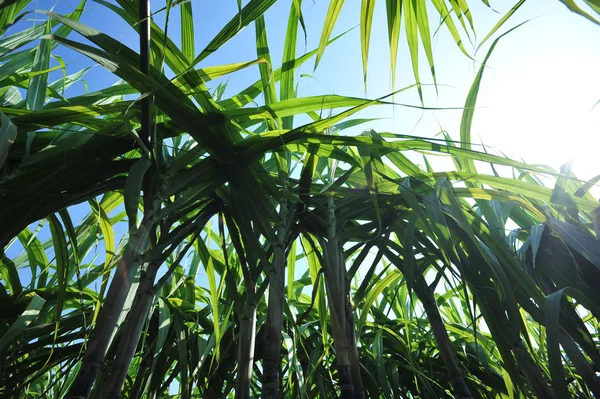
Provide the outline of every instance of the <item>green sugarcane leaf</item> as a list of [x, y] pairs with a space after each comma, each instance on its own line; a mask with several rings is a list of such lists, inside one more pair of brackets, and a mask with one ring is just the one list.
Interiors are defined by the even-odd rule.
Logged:
[[[577, 14], [582, 16], [592, 22], [596, 24], [600, 24], [600, 21], [599, 21], [593, 17], [588, 13], [578, 6], [574, 0], [560, 0], [569, 10]], [[596, 3], [589, 1], [588, 4], [594, 5], [593, 9], [597, 11], [600, 7], [600, 5]]]
[[190, 63], [194, 60], [195, 55], [194, 42], [195, 44], [194, 29], [192, 6], [192, 2], [185, 2], [180, 5], [181, 21], [181, 30], [182, 52], [184, 56]]
[[372, 22], [376, 0], [362, 0], [360, 16], [360, 33], [361, 47], [363, 70], [363, 83], [366, 92], [367, 82], [367, 70], [369, 46], [371, 34], [371, 30]]
[[411, 295], [415, 277], [415, 260], [413, 244], [415, 232], [415, 227], [419, 216], [415, 213], [409, 217], [408, 223], [404, 232], [404, 238], [402, 242], [403, 248], [403, 268], [402, 270], [405, 277], [408, 289], [408, 295]]
[[14, 262], [5, 255], [0, 258], [0, 273], [3, 282], [6, 286], [13, 296], [17, 296], [21, 294], [22, 290], [22, 286], [17, 268]]
[[[61, 223], [55, 215], [50, 215], [48, 218], [54, 249], [56, 260], [56, 274], [58, 293], [56, 308], [57, 321], [61, 319], [61, 315], [68, 283], [69, 265], [69, 253], [65, 234]], [[58, 323], [55, 332], [58, 333]]]
[[256, 39], [257, 57], [266, 60], [266, 63], [259, 64], [259, 69], [261, 77], [265, 99], [265, 104], [268, 106], [277, 102], [277, 97], [275, 85], [272, 75], [272, 62], [270, 56], [269, 47], [267, 38], [266, 25], [262, 15], [255, 20]]
[[220, 343], [222, 338], [220, 317], [219, 313], [219, 294], [217, 286], [217, 277], [212, 257], [209, 257], [206, 266], [206, 275], [209, 283], [210, 301], [210, 305], [212, 310], [212, 314], [215, 342], [215, 350], [217, 361], [220, 357]]
[[[30, 81], [27, 92], [26, 101], [27, 109], [36, 111], [42, 109], [46, 96], [46, 91], [48, 75], [49, 74], [46, 73], [33, 77]], [[50, 41], [46, 39], [42, 39], [39, 44], [36, 50], [33, 62], [32, 68], [32, 72], [49, 70], [50, 54], [51, 49], [50, 45]], [[26, 156], [30, 155], [31, 146], [35, 137], [35, 132], [28, 132], [27, 135], [26, 148], [25, 152]], [[50, 33], [51, 25], [50, 19], [46, 24], [44, 33]]]
[[599, 269], [600, 269], [600, 246], [597, 240], [594, 240], [591, 235], [586, 234], [575, 225], [567, 223], [555, 218], [549, 218], [547, 222], [554, 232], [570, 247], [582, 255]]
[[19, 336], [38, 316], [46, 300], [36, 294], [33, 294], [31, 301], [24, 312], [19, 317], [9, 328], [0, 339], [0, 352], [3, 352], [5, 348], [12, 344], [15, 338]]
[[386, 10], [387, 20], [388, 36], [390, 55], [390, 65], [392, 86], [392, 90], [395, 90], [395, 87], [398, 51], [402, 17], [402, 2], [398, 0], [386, 0]]
[[277, 0], [250, 0], [241, 10], [237, 16], [233, 17], [211, 41], [206, 47], [198, 56], [192, 64], [195, 65], [216, 51], [224, 44], [232, 38], [242, 29], [264, 14]]
[[525, 3], [525, 0], [519, 0], [493, 27], [484, 38], [477, 47], [476, 52], [486, 43], [489, 38], [493, 36], [504, 23], [511, 18], [514, 13]]
[[1, 123], [0, 128], [0, 168], [3, 165], [8, 155], [9, 150], [16, 138], [17, 134], [17, 128], [13, 122], [7, 117], [5, 113], [0, 112], [0, 119]]
[[405, 26], [406, 38], [408, 44], [413, 72], [415, 79], [421, 104], [423, 104], [423, 96], [419, 71], [419, 50], [418, 31], [417, 14], [414, 2], [411, 0], [402, 1]]
[[[294, 0], [290, 8], [284, 46], [282, 65], [286, 68], [282, 68], [280, 88], [280, 100], [287, 100], [296, 97], [295, 83], [296, 63], [295, 65], [298, 27], [299, 21], [305, 30], [303, 18], [301, 11], [301, 0]], [[282, 127], [289, 130], [293, 128], [293, 115], [282, 119]], [[306, 30], [305, 32], [305, 40], [306, 38]]]
[[330, 3], [325, 20], [324, 26], [322, 31], [318, 50], [315, 63], [314, 70], [316, 70], [319, 63], [323, 55], [328, 42], [342, 7], [344, 3], [344, 0], [331, 0]]
[[105, 270], [107, 270], [111, 263], [115, 254], [115, 241], [113, 228], [110, 220], [102, 203], [100, 204], [93, 200], [92, 199], [89, 203], [97, 219], [97, 223], [100, 227], [101, 232], [102, 232], [105, 250], [105, 257], [104, 261], [105, 265]]
[[[471, 87], [465, 103], [464, 109], [461, 120], [460, 131], [460, 137], [461, 147], [464, 149], [471, 150], [471, 128], [475, 111], [476, 103], [485, 68], [488, 61], [500, 39], [513, 31], [525, 23], [525, 21], [504, 33], [493, 42], [484, 59]], [[464, 170], [470, 172], [475, 172], [476, 170], [473, 160], [468, 159], [463, 160]]]

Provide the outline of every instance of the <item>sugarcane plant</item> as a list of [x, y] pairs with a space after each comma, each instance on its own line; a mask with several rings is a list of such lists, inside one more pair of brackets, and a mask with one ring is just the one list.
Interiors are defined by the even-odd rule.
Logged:
[[[139, 32], [140, 54], [114, 38], [79, 22], [87, 4], [83, 0], [70, 15], [38, 10], [46, 20], [1, 39], [0, 218], [2, 243], [0, 302], [0, 395], [10, 397], [259, 397], [373, 397], [467, 398], [526, 397], [555, 398], [599, 396], [598, 289], [600, 261], [598, 200], [590, 191], [598, 179], [582, 183], [570, 171], [530, 165], [471, 148], [471, 126], [485, 65], [502, 36], [493, 40], [464, 104], [459, 140], [422, 138], [367, 129], [357, 136], [348, 128], [370, 121], [355, 115], [369, 107], [389, 105], [406, 91], [416, 90], [424, 103], [418, 63], [418, 45], [423, 45], [435, 81], [430, 29], [425, 1], [385, 2], [393, 78], [402, 19], [406, 28], [415, 84], [375, 100], [330, 94], [298, 98], [296, 69], [314, 57], [316, 69], [326, 49], [344, 36], [330, 37], [344, 1], [331, 0], [318, 48], [297, 56], [297, 37], [305, 27], [301, 0], [291, 2], [281, 69], [274, 66], [268, 41], [266, 12], [276, 1], [248, 1], [199, 54], [195, 51], [193, 14], [202, 10], [194, 2], [169, 2], [153, 13], [146, 1], [98, 2]], [[118, 83], [99, 91], [65, 98], [65, 90], [83, 79], [87, 69], [67, 76], [65, 63], [51, 68], [51, 60], [62, 47], [73, 50], [116, 75]], [[235, 64], [205, 66], [205, 60], [248, 25], [254, 25], [257, 59]], [[456, 24], [473, 29], [467, 3], [436, 1], [432, 4], [461, 51], [466, 52]], [[375, 2], [362, 1], [360, 33], [365, 84], [370, 32]], [[261, 79], [228, 98], [225, 77], [257, 66]], [[0, 4], [0, 32], [19, 25], [29, 1]], [[167, 33], [170, 13], [180, 11], [181, 47]], [[429, 162], [430, 153], [452, 159], [454, 171], [436, 172]], [[520, 1], [485, 38], [485, 43], [521, 5]], [[50, 73], [63, 69], [63, 79], [48, 83]], [[165, 13], [165, 27], [154, 22], [156, 13]], [[513, 175], [506, 177], [495, 172], [498, 164]], [[571, 10], [593, 18], [570, 1]], [[492, 175], [479, 171], [491, 164]], [[423, 154], [424, 167], [414, 160]]]

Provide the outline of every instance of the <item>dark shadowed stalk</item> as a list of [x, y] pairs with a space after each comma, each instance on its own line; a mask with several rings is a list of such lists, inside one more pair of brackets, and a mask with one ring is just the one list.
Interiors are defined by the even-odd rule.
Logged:
[[273, 246], [273, 261], [270, 269], [268, 273], [269, 279], [269, 292], [266, 324], [265, 347], [263, 366], [262, 398], [267, 399], [275, 399], [279, 398], [280, 383], [280, 372], [281, 366], [280, 359], [283, 321], [285, 275], [286, 259], [286, 226], [287, 204], [285, 200], [281, 202], [280, 211], [280, 219], [278, 223], [276, 241]]
[[330, 196], [328, 200], [327, 235], [327, 241], [320, 239], [324, 254], [324, 263], [326, 290], [331, 316], [331, 327], [336, 353], [336, 365], [342, 399], [354, 399], [354, 389], [351, 370], [351, 352], [346, 331], [346, 311], [345, 288], [346, 282], [342, 248], [337, 233], [334, 198]]
[[135, 299], [124, 325], [120, 338], [115, 360], [105, 381], [103, 381], [100, 388], [103, 392], [104, 398], [119, 398], [121, 395], [121, 388], [126, 376], [150, 309], [153, 302], [154, 297], [151, 290], [158, 267], [156, 263], [150, 263], [146, 270], [142, 272], [138, 289]]
[[[111, 397], [118, 396], [138, 344], [145, 321], [158, 294], [166, 282], [175, 271], [195, 241], [206, 224], [217, 211], [217, 207], [210, 203], [200, 211], [199, 215], [179, 225], [168, 234], [164, 232], [156, 246], [144, 256], [144, 263], [148, 265], [142, 273], [139, 286], [133, 304], [122, 329], [116, 356], [108, 377], [103, 383], [104, 394]], [[154, 281], [159, 268], [175, 251], [188, 236], [191, 236], [187, 243], [171, 263], [168, 269], [155, 285]], [[168, 224], [168, 220], [163, 226]]]
[[[346, 332], [347, 341], [349, 345], [349, 352], [351, 368], [351, 376], [354, 390], [353, 395], [354, 399], [364, 399], [364, 386], [362, 381], [360, 359], [358, 352], [356, 333], [356, 328], [354, 306], [351, 297], [351, 291], [350, 278], [346, 278], [345, 274], [345, 310]], [[342, 264], [345, 265], [345, 258], [343, 258], [343, 250], [342, 252]]]
[[135, 234], [131, 237], [119, 262], [105, 300], [99, 313], [96, 325], [90, 336], [82, 363], [78, 373], [66, 397], [71, 398], [86, 398], [89, 394], [104, 360], [114, 330], [130, 289], [139, 264], [139, 259], [142, 249], [146, 247], [148, 233], [144, 221]]
[[170, 266], [168, 270], [154, 286], [154, 281], [160, 266], [165, 260], [181, 242], [181, 237], [190, 232], [185, 230], [181, 233], [176, 235], [168, 251], [156, 254], [156, 259], [150, 261], [146, 270], [142, 272], [138, 289], [132, 307], [124, 324], [114, 362], [107, 378], [103, 383], [104, 398], [117, 398], [121, 396], [121, 390], [141, 336], [145, 322], [150, 312], [156, 296], [166, 281], [170, 277], [182, 260], [206, 223], [214, 213], [209, 211], [196, 222], [191, 224], [195, 231], [193, 236]]
[[[238, 314], [240, 329], [239, 327], [237, 362], [237, 373], [235, 385], [235, 399], [249, 399], [252, 380], [252, 374], [254, 363], [254, 359], [256, 335], [257, 301], [265, 291], [260, 289], [257, 294], [256, 285], [256, 278], [254, 277], [257, 260], [252, 256], [250, 261], [253, 267], [249, 264], [247, 255], [241, 241], [238, 228], [233, 220], [225, 211], [223, 214], [227, 223], [230, 234], [232, 244], [236, 251], [239, 257], [239, 261], [242, 272], [244, 285], [246, 290], [245, 297], [246, 299], [244, 305], [237, 303], [236, 310]], [[227, 259], [226, 242], [223, 227], [220, 226], [222, 238], [223, 254], [226, 261]]]
[[351, 367], [351, 376], [354, 390], [353, 395], [354, 399], [364, 399], [364, 387], [362, 383], [360, 361], [357, 345], [354, 312], [353, 306], [349, 294], [349, 290], [347, 290], [348, 294], [345, 301], [346, 309], [345, 307], [346, 313], [345, 312], [346, 320], [346, 334], [348, 343], [350, 348], [349, 351], [349, 355]]
[[241, 316], [238, 349], [238, 365], [235, 394], [236, 399], [250, 399], [250, 388], [252, 377], [252, 373], [254, 362], [255, 341], [256, 331], [256, 317], [257, 313], [256, 292], [254, 282], [246, 286], [246, 300], [243, 312]]
[[[254, 360], [256, 333], [257, 301], [261, 296], [264, 290], [257, 294], [256, 285], [253, 268], [249, 267], [241, 242], [238, 229], [232, 219], [225, 215], [232, 239], [232, 243], [239, 255], [240, 265], [246, 290], [246, 299], [243, 308], [240, 303], [237, 307], [237, 311], [239, 315], [240, 325], [238, 343], [237, 363], [238, 367], [235, 385], [235, 399], [249, 399], [252, 380], [252, 375]], [[227, 259], [226, 245], [224, 233], [222, 233], [224, 258]], [[252, 263], [256, 264], [256, 259], [252, 259]]]

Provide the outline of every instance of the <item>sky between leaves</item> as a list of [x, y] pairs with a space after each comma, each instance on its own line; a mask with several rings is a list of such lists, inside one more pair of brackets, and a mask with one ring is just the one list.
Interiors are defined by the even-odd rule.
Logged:
[[[579, 178], [588, 179], [600, 174], [596, 156], [600, 143], [600, 107], [592, 108], [600, 98], [600, 27], [570, 12], [559, 1], [529, 0], [517, 12], [501, 31], [526, 20], [530, 21], [504, 38], [494, 52], [484, 76], [473, 126], [473, 140], [515, 158], [521, 158], [530, 163], [546, 164], [558, 169], [565, 162], [574, 159], [573, 169]], [[299, 96], [333, 93], [374, 98], [392, 92], [384, 4], [377, 4], [371, 42], [367, 93], [364, 92], [361, 68], [359, 30], [354, 29], [328, 49], [317, 71], [313, 73], [313, 62], [307, 62], [297, 74]], [[426, 107], [462, 107], [478, 65], [461, 54], [443, 27], [433, 39], [438, 81], [438, 95], [432, 87], [424, 89]], [[380, 117], [384, 119], [362, 126], [384, 131], [433, 137], [445, 128], [454, 139], [458, 139], [461, 110], [419, 111], [397, 106], [370, 109], [360, 116]], [[237, 0], [194, 0], [196, 50], [202, 49], [237, 11]], [[134, 49], [139, 49], [135, 33], [115, 15], [98, 3], [88, 2], [81, 22], [111, 35]], [[252, 24], [217, 52], [206, 59], [201, 66], [248, 61], [256, 58], [254, 30]], [[280, 66], [290, 1], [279, 1], [266, 13], [266, 20], [271, 56], [276, 68]], [[297, 51], [298, 55], [316, 48], [329, 1], [304, 0], [303, 11], [307, 27], [306, 43], [300, 32]], [[494, 12], [478, 1], [470, 2], [478, 36], [465, 45], [468, 51], [474, 49], [500, 17], [513, 6], [513, 1], [491, 1]], [[357, 25], [361, 2], [347, 1], [333, 34], [340, 33]], [[414, 82], [406, 45], [401, 40], [396, 81], [398, 89]], [[259, 78], [258, 67], [253, 67], [233, 76], [228, 82], [228, 92], [233, 93]], [[117, 78], [95, 66], [87, 75], [88, 90], [94, 90], [114, 83]], [[56, 12], [67, 13], [77, 6], [79, 0], [37, 1], [36, 7], [42, 9], [54, 8]], [[59, 49], [68, 65], [68, 73], [73, 73], [91, 63], [81, 56], [65, 49]], [[175, 41], [179, 40], [179, 11], [175, 10], [170, 14], [169, 31]], [[396, 102], [419, 105], [416, 89], [394, 97]], [[432, 83], [423, 54], [421, 77], [424, 83]], [[473, 58], [481, 62], [487, 49], [488, 42]], [[164, 26], [165, 12], [155, 15], [157, 23]], [[153, 11], [164, 6], [164, 2], [152, 1]], [[71, 94], [85, 90], [81, 83]]]

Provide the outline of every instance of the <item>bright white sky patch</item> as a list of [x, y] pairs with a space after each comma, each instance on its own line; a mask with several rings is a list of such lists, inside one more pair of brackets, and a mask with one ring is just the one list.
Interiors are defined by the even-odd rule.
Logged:
[[[561, 164], [573, 159], [575, 172], [581, 178], [589, 179], [600, 173], [600, 165], [597, 154], [600, 147], [600, 107], [592, 109], [600, 97], [600, 45], [597, 40], [589, 40], [592, 33], [598, 38], [600, 29], [579, 18], [568, 14], [565, 9], [565, 14], [561, 13], [546, 16], [532, 21], [526, 32], [514, 31], [518, 38], [512, 38], [494, 58], [491, 63], [493, 70], [485, 77], [479, 102], [484, 108], [477, 112], [473, 129], [478, 132], [484, 143], [494, 145], [511, 156], [522, 157], [528, 162], [548, 164], [556, 168]], [[503, 57], [514, 56], [512, 63]]]
[[[498, 32], [502, 33], [525, 20], [531, 20], [501, 39], [490, 59], [482, 81], [472, 128], [472, 141], [476, 144], [482, 143], [494, 151], [528, 163], [549, 165], [557, 170], [566, 162], [574, 160], [573, 170], [578, 178], [586, 180], [600, 174], [600, 165], [597, 154], [600, 147], [600, 106], [592, 110], [600, 95], [600, 27], [572, 13], [558, 1], [529, 0]], [[355, 96], [364, 96], [358, 30], [329, 48], [313, 79], [300, 80], [299, 94], [314, 95], [325, 92]], [[424, 89], [426, 107], [462, 107], [479, 66], [461, 53], [443, 26], [433, 40], [439, 93], [430, 87]], [[461, 110], [419, 111], [396, 106], [393, 112], [388, 108], [372, 108], [366, 114], [386, 119], [364, 125], [375, 130], [432, 137], [445, 128], [456, 141], [459, 137]], [[388, 43], [384, 7], [376, 7], [369, 57], [367, 97], [374, 98], [391, 92]], [[464, 43], [470, 53], [512, 4], [492, 1], [492, 6], [500, 13], [495, 13], [480, 2], [470, 3], [478, 36], [472, 43]], [[415, 82], [403, 32], [399, 53], [396, 89]], [[356, 24], [360, 5], [347, 4], [334, 33], [340, 33]], [[314, 17], [325, 11], [320, 9], [307, 18], [310, 43], [312, 28], [318, 30], [323, 22]], [[419, 99], [414, 90], [410, 93], [395, 96], [397, 102], [419, 105]], [[421, 78], [423, 83], [432, 83], [424, 54], [421, 50]], [[493, 40], [489, 40], [474, 57], [480, 63]], [[445, 161], [439, 161], [439, 169], [453, 167]], [[431, 162], [436, 170], [437, 158]]]

